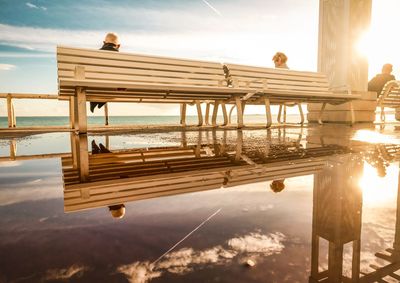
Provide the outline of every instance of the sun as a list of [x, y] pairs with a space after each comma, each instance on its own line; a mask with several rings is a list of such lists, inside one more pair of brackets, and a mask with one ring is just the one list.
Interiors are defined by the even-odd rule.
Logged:
[[372, 77], [381, 71], [381, 67], [386, 63], [390, 63], [394, 65], [394, 74], [396, 77], [400, 77], [400, 58], [399, 54], [400, 46], [400, 42], [398, 39], [398, 12], [400, 9], [400, 0], [381, 0], [379, 1], [373, 1], [371, 21], [370, 28], [360, 34], [355, 47], [358, 53], [368, 59], [369, 67], [369, 77]]

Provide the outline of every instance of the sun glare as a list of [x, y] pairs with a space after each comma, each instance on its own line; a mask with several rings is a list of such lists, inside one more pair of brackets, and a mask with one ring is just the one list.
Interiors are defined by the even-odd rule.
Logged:
[[397, 38], [398, 30], [398, 12], [400, 9], [400, 0], [385, 0], [383, 1], [374, 1], [373, 3], [370, 29], [361, 34], [355, 48], [360, 55], [367, 57], [369, 65], [369, 77], [371, 78], [381, 71], [383, 64], [390, 63], [394, 65], [394, 69], [393, 73], [396, 77], [400, 77], [400, 57], [398, 53], [400, 49], [400, 42]]
[[363, 195], [363, 201], [365, 204], [376, 205], [381, 205], [392, 201], [397, 197], [398, 185], [398, 163], [394, 163], [387, 167], [386, 173], [386, 177], [379, 177], [378, 174], [377, 169], [365, 162], [363, 174], [359, 182]]

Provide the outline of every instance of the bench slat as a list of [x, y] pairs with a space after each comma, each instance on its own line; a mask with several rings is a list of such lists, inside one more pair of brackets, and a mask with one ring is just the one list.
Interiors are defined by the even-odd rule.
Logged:
[[78, 57], [85, 57], [92, 58], [96, 59], [100, 57], [109, 59], [115, 61], [131, 61], [140, 62], [161, 64], [179, 66], [193, 66], [207, 68], [213, 68], [221, 71], [221, 64], [214, 62], [198, 60], [177, 58], [149, 55], [137, 54], [133, 53], [117, 52], [113, 52], [102, 50], [97, 50], [81, 48], [76, 48], [57, 46], [57, 54]]

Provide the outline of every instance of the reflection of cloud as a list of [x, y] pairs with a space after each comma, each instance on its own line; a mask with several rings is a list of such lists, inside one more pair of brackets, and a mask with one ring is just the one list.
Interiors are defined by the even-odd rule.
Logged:
[[62, 190], [59, 189], [61, 185], [59, 177], [48, 177], [50, 178], [29, 180], [28, 182], [20, 183], [16, 185], [11, 184], [3, 186], [9, 186], [1, 189], [0, 200], [0, 206], [9, 205], [18, 203], [26, 201], [34, 201], [46, 199], [51, 199], [58, 198], [62, 196]]
[[279, 253], [283, 250], [284, 246], [282, 242], [286, 237], [280, 233], [265, 235], [258, 233], [251, 233], [241, 237], [229, 239], [227, 242], [227, 249], [219, 245], [205, 250], [196, 251], [191, 248], [183, 248], [167, 255], [161, 260], [153, 264], [149, 262], [137, 262], [119, 267], [118, 271], [126, 275], [130, 283], [144, 283], [161, 276], [164, 271], [177, 274], [184, 274], [192, 271], [196, 265], [213, 264], [225, 264], [240, 254], [249, 253], [257, 255], [267, 256]]
[[136, 262], [134, 263], [129, 265], [125, 265], [118, 268], [118, 271], [126, 275], [126, 276], [131, 283], [144, 283], [154, 278], [160, 277], [162, 272], [158, 271], [153, 271], [153, 265], [152, 265], [148, 262]]
[[239, 252], [258, 253], [263, 253], [264, 255], [268, 255], [273, 253], [280, 252], [284, 247], [282, 242], [285, 238], [284, 234], [278, 233], [272, 234], [268, 236], [266, 235], [262, 235], [258, 233], [252, 233], [242, 237], [232, 239], [228, 241], [228, 245], [235, 250]]
[[84, 273], [83, 272], [87, 270], [88, 268], [84, 266], [73, 265], [68, 268], [60, 269], [52, 269], [47, 271], [44, 279], [47, 280], [64, 280], [69, 279], [75, 275], [80, 276]]

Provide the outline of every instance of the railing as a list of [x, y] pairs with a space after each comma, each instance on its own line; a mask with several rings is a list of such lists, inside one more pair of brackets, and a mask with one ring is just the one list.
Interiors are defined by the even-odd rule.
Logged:
[[[0, 98], [6, 99], [7, 105], [8, 128], [16, 128], [17, 126], [15, 113], [12, 99], [39, 99], [54, 100], [58, 100], [59, 98], [57, 94], [41, 94], [21, 93], [0, 93]], [[107, 102], [104, 106], [105, 121], [105, 125], [109, 125], [108, 104], [107, 106]], [[73, 118], [72, 120], [70, 114], [70, 128], [73, 129], [75, 128]], [[70, 100], [60, 98], [64, 101], [68, 101], [71, 104]]]

